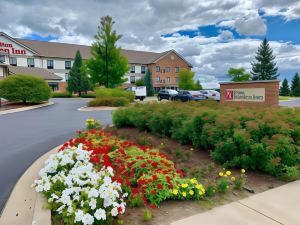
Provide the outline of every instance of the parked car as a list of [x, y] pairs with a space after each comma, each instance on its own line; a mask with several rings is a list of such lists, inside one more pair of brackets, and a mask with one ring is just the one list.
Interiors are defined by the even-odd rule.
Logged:
[[138, 100], [143, 101], [146, 97], [146, 86], [139, 86], [135, 87], [129, 87], [124, 90], [129, 91], [135, 92], [135, 99], [140, 99]]
[[200, 94], [201, 93], [208, 99], [212, 99], [218, 101], [220, 101], [220, 93], [218, 91], [212, 90], [200, 90]]
[[184, 101], [199, 100], [203, 100], [207, 99], [203, 94], [198, 91], [181, 91], [175, 96], [173, 96], [172, 100], [179, 100]]
[[171, 99], [179, 93], [175, 90], [169, 89], [163, 89], [159, 91], [157, 97], [158, 101], [161, 101], [162, 99], [173, 100]]

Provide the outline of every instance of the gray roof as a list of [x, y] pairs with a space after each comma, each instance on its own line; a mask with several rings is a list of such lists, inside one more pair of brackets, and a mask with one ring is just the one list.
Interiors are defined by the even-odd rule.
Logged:
[[59, 76], [45, 69], [34, 67], [26, 67], [12, 66], [8, 66], [10, 75], [11, 74], [25, 74], [34, 76], [44, 78], [42, 79], [49, 80], [61, 80], [63, 79]]
[[[88, 59], [92, 57], [91, 52], [91, 46], [71, 44], [52, 42], [38, 41], [19, 39], [14, 39], [21, 43], [36, 51], [39, 55], [47, 57], [73, 59], [75, 56], [77, 50], [79, 50], [81, 54], [83, 59]], [[142, 51], [128, 50], [123, 49], [122, 51], [124, 55], [128, 58], [128, 63], [143, 64], [148, 64], [153, 63], [157, 59], [168, 52], [159, 53]]]
[[280, 80], [252, 80], [250, 81], [245, 81], [233, 82], [235, 81], [227, 82], [221, 82], [218, 84], [244, 84], [251, 83], [249, 84], [254, 83], [265, 83], [276, 82], [280, 82]]

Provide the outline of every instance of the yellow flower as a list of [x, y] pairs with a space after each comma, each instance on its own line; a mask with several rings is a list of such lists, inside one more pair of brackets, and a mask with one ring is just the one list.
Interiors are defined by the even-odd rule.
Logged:
[[205, 192], [203, 190], [199, 190], [198, 194], [199, 192], [199, 195], [203, 195]]
[[241, 173], [245, 173], [246, 172], [245, 169], [241, 169]]
[[227, 174], [224, 174], [224, 177], [227, 177]]
[[182, 192], [182, 196], [185, 197], [187, 196], [186, 192]]
[[196, 178], [192, 178], [191, 180], [190, 178], [190, 182], [193, 184], [197, 183], [197, 182]]
[[219, 176], [221, 177], [225, 174], [223, 172], [219, 172]]
[[178, 190], [176, 189], [174, 189], [173, 192], [174, 195], [177, 195], [178, 194]]
[[189, 193], [190, 195], [194, 195], [194, 191], [192, 190], [190, 190]]
[[230, 176], [231, 175], [231, 171], [226, 171], [226, 175]]
[[199, 190], [203, 188], [203, 185], [201, 184], [197, 184], [196, 186], [196, 190], [197, 189]]
[[188, 186], [188, 184], [186, 183], [184, 183], [180, 186], [183, 188], [187, 188]]
[[235, 176], [231, 177], [231, 181], [235, 181], [237, 179], [234, 177]]

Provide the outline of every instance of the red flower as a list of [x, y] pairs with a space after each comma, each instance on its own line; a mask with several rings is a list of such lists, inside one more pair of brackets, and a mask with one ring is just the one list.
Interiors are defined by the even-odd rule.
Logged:
[[141, 165], [141, 168], [145, 168], [146, 166], [145, 162], [144, 164], [143, 162]]
[[156, 194], [156, 190], [152, 190], [151, 193], [153, 195], [155, 195]]
[[163, 185], [162, 184], [158, 184], [157, 186], [159, 190], [162, 190], [163, 189]]
[[157, 207], [153, 204], [148, 205], [151, 207], [149, 208], [155, 209]]
[[153, 180], [157, 180], [158, 178], [156, 174], [155, 174], [152, 176]]
[[132, 188], [132, 193], [134, 194], [138, 194], [138, 189], [136, 188]]

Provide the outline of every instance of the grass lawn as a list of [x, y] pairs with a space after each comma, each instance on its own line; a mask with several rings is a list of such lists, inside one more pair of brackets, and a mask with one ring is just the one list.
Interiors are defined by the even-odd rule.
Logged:
[[283, 96], [279, 96], [279, 100], [282, 101], [292, 100], [296, 98], [295, 97]]

